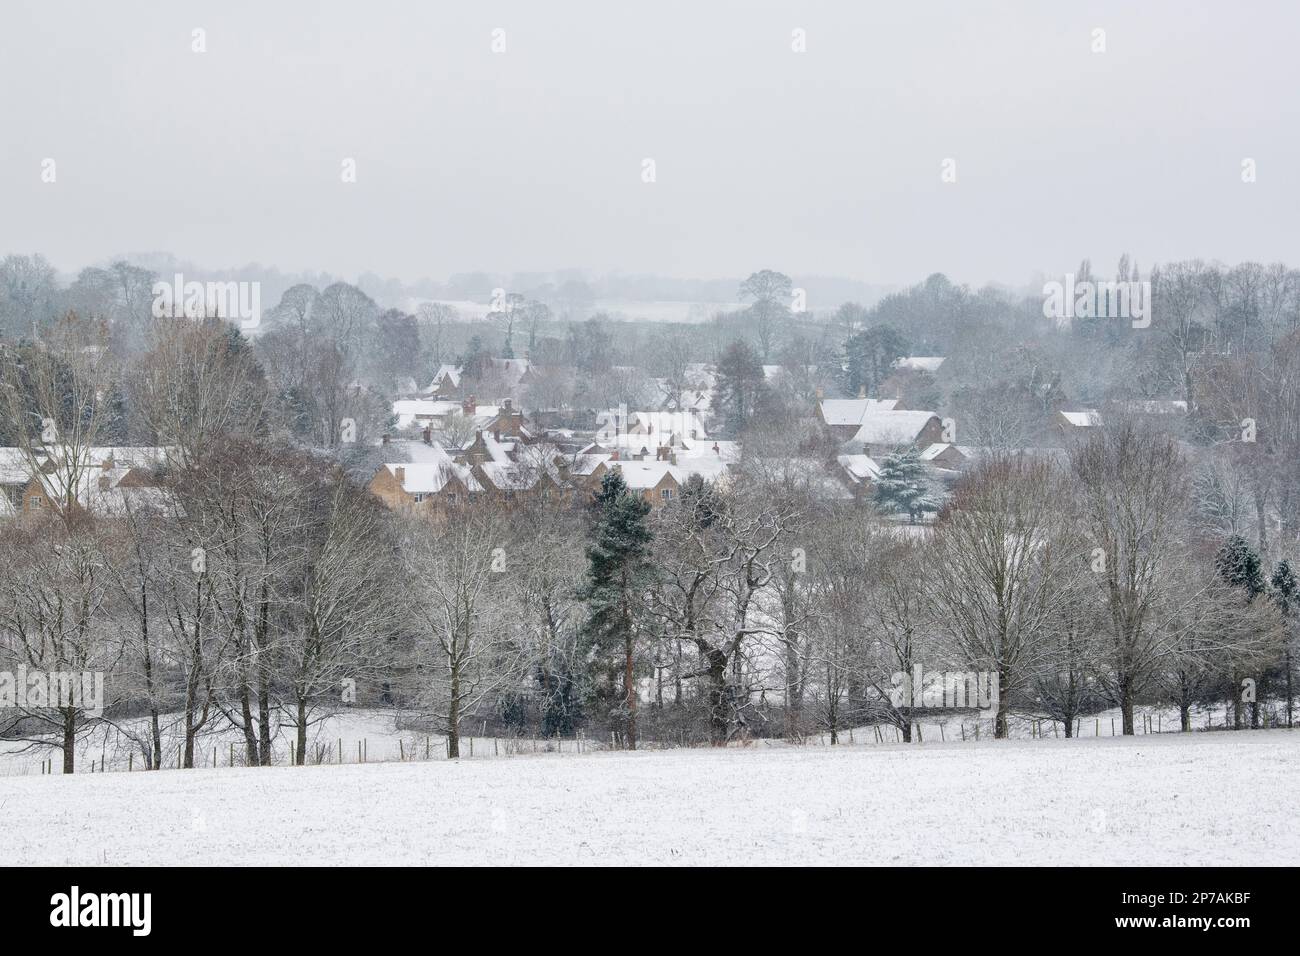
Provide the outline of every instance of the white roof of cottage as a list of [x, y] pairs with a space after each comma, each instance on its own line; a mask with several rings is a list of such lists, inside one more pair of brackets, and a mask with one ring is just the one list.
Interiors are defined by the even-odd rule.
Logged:
[[1061, 416], [1071, 425], [1077, 427], [1091, 427], [1100, 425], [1101, 421], [1100, 413], [1095, 409], [1084, 409], [1073, 411], [1060, 411]]
[[609, 467], [618, 467], [628, 488], [641, 491], [653, 488], [661, 482], [670, 473], [679, 484], [686, 480], [688, 473], [679, 471], [669, 463], [658, 461], [619, 461], [609, 463]]
[[893, 367], [900, 369], [929, 372], [933, 373], [938, 370], [945, 360], [943, 356], [915, 356], [911, 357], [900, 357], [894, 361]]
[[[89, 446], [78, 449], [75, 459], [78, 463], [76, 474], [71, 476], [58, 464], [69, 453], [67, 447], [51, 446], [35, 452], [35, 465], [40, 472], [37, 476], [50, 499], [66, 500], [68, 493], [82, 506], [98, 513], [119, 512], [130, 503], [136, 506], [148, 504], [163, 505], [168, 499], [169, 492], [151, 480], [150, 473], [165, 462], [168, 454], [168, 448], [144, 446]], [[33, 463], [22, 448], [0, 448], [0, 485], [26, 485], [33, 476]], [[125, 486], [121, 482], [134, 471], [139, 472]]]
[[31, 463], [23, 449], [12, 447], [0, 447], [0, 484], [25, 484], [30, 480], [32, 468]]
[[927, 411], [916, 411], [881, 410], [868, 413], [860, 423], [858, 430], [850, 441], [857, 443], [879, 445], [901, 445], [915, 442], [924, 428], [933, 420], [937, 420], [937, 416]]
[[827, 399], [820, 402], [822, 417], [826, 424], [834, 426], [859, 425], [868, 413], [875, 411], [894, 410], [901, 399]]
[[601, 464], [610, 460], [611, 456], [609, 452], [597, 453], [584, 451], [573, 456], [569, 464], [569, 471], [572, 476], [587, 476], [592, 474]]
[[400, 400], [392, 402], [392, 413], [398, 417], [397, 428], [406, 428], [421, 420], [428, 421], [459, 412], [461, 408], [460, 402], [445, 400], [413, 399], [411, 400]]
[[856, 483], [869, 480], [873, 480], [879, 475], [879, 466], [872, 458], [864, 454], [843, 454], [837, 456], [837, 461], [851, 479]]
[[437, 390], [444, 378], [448, 379], [450, 384], [453, 388], [459, 387], [461, 376], [461, 367], [446, 364], [442, 364], [439, 368], [435, 375], [433, 380], [427, 388], [423, 390], [426, 393], [431, 393]]
[[453, 463], [450, 458], [446, 456], [445, 461], [400, 463], [386, 463], [382, 466], [396, 477], [399, 469], [404, 469], [403, 490], [411, 494], [427, 494], [439, 492], [453, 476], [460, 479], [470, 491], [482, 490], [467, 466], [460, 466]]
[[621, 421], [619, 409], [611, 409], [598, 413], [597, 419], [602, 424], [595, 435], [601, 444], [614, 444], [616, 431], [619, 439], [630, 436], [630, 444], [649, 443], [652, 449], [673, 439], [684, 441], [691, 439], [702, 440], [709, 438], [700, 413], [691, 407], [681, 411], [656, 410], [646, 411], [628, 411], [626, 421]]
[[920, 460], [931, 461], [949, 449], [954, 449], [965, 458], [973, 458], [976, 450], [967, 446], [961, 446], [950, 443], [932, 443], [919, 453]]

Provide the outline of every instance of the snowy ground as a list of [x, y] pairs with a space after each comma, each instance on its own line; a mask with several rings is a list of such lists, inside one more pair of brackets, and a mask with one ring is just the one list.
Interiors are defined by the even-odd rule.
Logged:
[[[314, 724], [309, 735], [309, 763], [338, 763], [341, 749], [344, 763], [446, 758], [443, 737], [399, 728], [400, 713], [390, 710], [357, 708], [346, 710]], [[146, 721], [139, 719], [95, 728], [77, 744], [77, 773], [138, 770], [144, 766], [141, 751], [123, 729], [146, 736]], [[604, 741], [509, 739], [472, 735], [469, 721], [463, 729], [462, 756], [508, 756], [554, 750], [587, 752], [606, 748]], [[943, 716], [917, 721], [920, 743], [974, 741], [993, 736], [992, 720], [967, 716]], [[0, 776], [40, 775], [48, 762], [55, 774], [61, 773], [61, 752], [12, 740], [0, 740]], [[197, 744], [195, 765], [224, 767], [243, 763], [242, 735], [227, 727], [202, 734]], [[1142, 707], [1134, 714], [1137, 734], [1176, 733], [1180, 722], [1176, 708]], [[1063, 725], [1043, 718], [1012, 716], [1009, 735], [1018, 738], [1063, 738]], [[840, 744], [889, 744], [902, 741], [897, 729], [889, 726], [866, 726], [839, 731]], [[1080, 737], [1113, 737], [1123, 733], [1118, 708], [1079, 720], [1076, 731]], [[179, 714], [164, 719], [162, 738], [166, 766], [175, 767], [181, 743]], [[1220, 704], [1210, 710], [1192, 709], [1192, 729], [1225, 728], [1230, 725], [1230, 712]], [[291, 728], [277, 729], [274, 735], [274, 762], [288, 763], [292, 740]], [[830, 745], [830, 734], [810, 736], [806, 745]], [[1271, 722], [1282, 723], [1280, 706], [1273, 706]], [[764, 746], [787, 746], [780, 740], [755, 742]]]
[[1272, 731], [1153, 735], [1132, 738], [1060, 739], [804, 747], [753, 745], [745, 748], [546, 754], [381, 764], [0, 777], [0, 821], [8, 864], [718, 864], [1294, 864], [1300, 861], [1300, 732]]

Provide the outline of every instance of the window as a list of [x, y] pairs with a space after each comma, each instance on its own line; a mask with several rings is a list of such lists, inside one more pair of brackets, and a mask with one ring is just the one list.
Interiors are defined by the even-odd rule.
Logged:
[[665, 488], [661, 490], [661, 498], [665, 501], [670, 501], [672, 497], [672, 488]]
[[31, 496], [29, 499], [29, 507], [33, 509], [38, 509], [43, 507], [44, 500], [42, 496]]
[[424, 498], [425, 497], [423, 493], [414, 493], [414, 500], [416, 504], [423, 502]]

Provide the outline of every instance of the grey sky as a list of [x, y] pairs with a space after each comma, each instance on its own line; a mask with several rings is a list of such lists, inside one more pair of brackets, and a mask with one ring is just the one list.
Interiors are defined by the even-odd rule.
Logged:
[[[585, 2], [451, 3], [5, 2], [0, 12], [0, 252], [41, 252], [68, 271], [120, 252], [162, 250], [219, 268], [252, 262], [353, 276], [365, 270], [410, 280], [478, 269], [501, 272], [566, 268], [699, 277], [742, 275], [760, 267], [903, 284], [937, 270], [972, 283], [1070, 271], [1087, 254], [1104, 272], [1128, 249], [1142, 266], [1183, 257], [1299, 261], [1295, 225], [1300, 207], [1300, 129], [1295, 121], [1300, 6], [1289, 2], [1131, 3]], [[357, 183], [341, 183], [342, 158], [357, 159]], [[57, 182], [41, 183], [41, 161], [56, 159]], [[193, 28], [206, 29], [207, 53], [191, 52]], [[957, 161], [957, 183], [940, 182], [940, 163]], [[794, 28], [807, 30], [807, 53], [790, 50]], [[1240, 180], [1245, 157], [1257, 160], [1258, 182]], [[642, 183], [641, 163], [654, 158], [658, 182]], [[1106, 53], [1090, 51], [1095, 27], [1106, 30]], [[505, 30], [506, 52], [490, 51], [494, 28]]]

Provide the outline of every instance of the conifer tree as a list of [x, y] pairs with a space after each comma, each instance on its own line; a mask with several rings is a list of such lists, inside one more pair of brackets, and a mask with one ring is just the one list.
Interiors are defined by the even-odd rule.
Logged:
[[889, 455], [882, 460], [878, 476], [874, 482], [874, 499], [877, 505], [892, 512], [906, 514], [913, 525], [926, 511], [937, 510], [939, 500], [925, 466], [921, 461], [917, 449], [913, 446], [907, 450]]
[[[626, 747], [631, 750], [636, 747], [636, 691], [634, 667], [638, 627], [639, 597], [650, 576], [649, 551], [651, 536], [648, 521], [650, 505], [628, 488], [619, 470], [615, 469], [606, 473], [595, 499], [600, 511], [587, 552], [588, 562], [587, 582], [584, 595], [589, 607], [587, 633], [599, 658], [607, 660], [622, 650], [623, 704]], [[608, 685], [614, 685], [614, 670], [610, 668]]]

